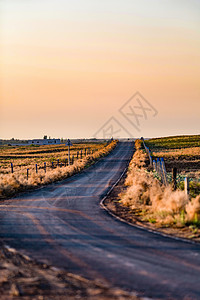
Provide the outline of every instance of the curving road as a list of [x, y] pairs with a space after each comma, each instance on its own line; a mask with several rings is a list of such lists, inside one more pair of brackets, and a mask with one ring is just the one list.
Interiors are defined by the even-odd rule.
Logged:
[[79, 274], [91, 279], [98, 279], [105, 283], [131, 291], [135, 290], [140, 295], [157, 299], [200, 299], [200, 245], [189, 243], [155, 234], [129, 225], [114, 218], [99, 206], [101, 200], [123, 172], [133, 153], [133, 144], [129, 142], [121, 142], [111, 154], [87, 170], [62, 182], [28, 193], [24, 194], [19, 197], [5, 201], [0, 206], [0, 236], [5, 243], [38, 260], [64, 268], [71, 272]]

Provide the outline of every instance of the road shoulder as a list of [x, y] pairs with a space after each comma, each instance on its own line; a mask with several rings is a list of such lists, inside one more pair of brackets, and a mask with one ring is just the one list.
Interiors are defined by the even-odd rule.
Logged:
[[136, 300], [140, 299], [132, 293], [126, 292], [120, 289], [113, 288], [104, 285], [97, 281], [90, 281], [80, 276], [69, 273], [66, 271], [41, 263], [36, 262], [28, 257], [21, 254], [14, 249], [6, 247], [0, 243], [0, 292], [2, 300], [17, 299], [27, 299], [25, 300], [34, 299], [42, 300], [51, 299], [57, 300], [63, 299], [72, 300], [76, 299], [107, 300]]

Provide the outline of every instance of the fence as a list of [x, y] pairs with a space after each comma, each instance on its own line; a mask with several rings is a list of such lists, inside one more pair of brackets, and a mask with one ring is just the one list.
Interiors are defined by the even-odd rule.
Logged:
[[[145, 145], [144, 140], [142, 137], [141, 139], [143, 142], [144, 148], [149, 158], [150, 164], [160, 177], [163, 184], [166, 186], [169, 184], [168, 182], [166, 169], [165, 165], [164, 158], [158, 158], [155, 160], [152, 159], [152, 157], [150, 149]], [[176, 190], [177, 188], [177, 179], [176, 181], [177, 175], [177, 169], [174, 167], [172, 170], [172, 186], [173, 190]], [[184, 190], [187, 195], [189, 195], [189, 178], [186, 176], [184, 180]]]
[[157, 160], [153, 160], [152, 157], [150, 149], [146, 146], [143, 138], [140, 140], [142, 140], [144, 148], [149, 158], [150, 164], [150, 165], [158, 174], [161, 178], [162, 183], [166, 185], [168, 185], [167, 174], [165, 165], [164, 158], [159, 159], [158, 157]]
[[[75, 160], [81, 159], [85, 156], [92, 154], [97, 151], [101, 149], [102, 148], [94, 149], [86, 148], [81, 150], [80, 150], [75, 153], [67, 158], [63, 160], [58, 159], [55, 161], [51, 161], [50, 163], [44, 162], [43, 165], [37, 163], [29, 165], [29, 167], [28, 168], [24, 168], [24, 170], [27, 180], [29, 177], [31, 172], [35, 172], [37, 175], [38, 171], [43, 169], [46, 174], [48, 168], [49, 169], [55, 169], [59, 167], [61, 168], [64, 167], [74, 164]], [[10, 172], [12, 173], [18, 172], [17, 173], [21, 172], [21, 169], [16, 171], [15, 170], [15, 166], [11, 161], [10, 166]], [[7, 175], [9, 172], [6, 172]]]
[[147, 154], [149, 158], [150, 164], [150, 166], [153, 166], [153, 163], [151, 153], [148, 147], [145, 145], [144, 140], [142, 137], [141, 139], [143, 143], [143, 145]]

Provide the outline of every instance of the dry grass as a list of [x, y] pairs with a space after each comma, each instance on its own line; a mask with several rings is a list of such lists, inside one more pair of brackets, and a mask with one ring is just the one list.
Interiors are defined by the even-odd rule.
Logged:
[[153, 220], [153, 221], [164, 225], [171, 224], [182, 225], [193, 222], [200, 222], [200, 195], [190, 200], [188, 196], [184, 192], [179, 190], [173, 191], [171, 187], [162, 185], [154, 176], [152, 172], [148, 172], [144, 167], [146, 156], [141, 149], [141, 143], [137, 141], [135, 145], [136, 149], [129, 167], [129, 169], [125, 183], [127, 186], [127, 190], [120, 195], [121, 203], [133, 209], [140, 209], [145, 220]]
[[154, 150], [171, 149], [178, 149], [195, 147], [199, 147], [200, 145], [200, 135], [190, 135], [186, 136], [182, 135], [183, 136], [173, 136], [160, 138], [156, 138], [145, 141], [146, 145], [151, 149], [154, 151]]
[[189, 157], [194, 156], [200, 156], [200, 147], [190, 147], [192, 148], [187, 148], [177, 149], [161, 151], [154, 151], [152, 154], [157, 157], [170, 158], [168, 157], [178, 158], [182, 156], [186, 157], [189, 156]]
[[25, 174], [21, 174], [18, 172], [11, 174], [0, 174], [0, 198], [3, 198], [14, 195], [18, 192], [25, 191], [25, 190], [34, 188], [39, 186], [44, 185], [60, 180], [64, 179], [74, 174], [79, 172], [96, 161], [100, 158], [106, 155], [113, 150], [117, 143], [117, 141], [112, 141], [110, 144], [98, 150], [92, 154], [90, 154], [81, 159], [76, 160], [73, 165], [68, 166], [64, 167], [58, 167], [55, 169], [47, 169], [46, 174], [43, 169], [38, 170], [37, 175], [35, 172], [31, 172], [29, 178], [27, 179]]
[[[59, 163], [65, 164], [66, 158], [68, 158], [68, 148], [63, 144], [60, 145], [50, 145], [32, 146], [10, 147], [6, 146], [0, 147], [0, 174], [8, 174], [12, 171], [10, 166], [12, 161], [14, 168], [14, 173], [19, 172], [20, 174], [25, 173], [27, 168], [32, 172], [35, 168], [35, 164], [37, 163], [39, 168], [44, 168], [44, 162], [46, 162], [47, 167], [51, 167], [52, 161], [56, 166], [59, 158]], [[107, 143], [98, 144], [100, 143], [85, 143], [81, 144], [75, 144], [70, 148], [71, 158], [73, 154], [76, 161], [77, 152], [79, 151], [79, 156], [80, 156], [81, 149], [84, 157], [86, 148], [87, 151], [93, 152], [97, 151], [103, 148]]]

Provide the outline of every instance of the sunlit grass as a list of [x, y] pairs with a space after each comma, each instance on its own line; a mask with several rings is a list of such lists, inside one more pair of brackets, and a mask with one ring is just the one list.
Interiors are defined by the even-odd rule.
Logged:
[[200, 147], [189, 147], [191, 148], [174, 149], [173, 150], [169, 149], [168, 149], [164, 151], [160, 150], [162, 151], [157, 150], [152, 152], [153, 156], [167, 158], [173, 157], [174, 158], [178, 158], [182, 157], [183, 158], [191, 157], [200, 156]]
[[187, 136], [177, 136], [158, 138], [152, 139], [145, 141], [145, 144], [153, 150], [168, 149], [177, 149], [184, 148], [199, 147], [200, 145], [200, 135], [189, 135]]
[[[11, 161], [13, 164], [14, 172], [20, 172], [24, 171], [25, 172], [27, 168], [34, 171], [36, 162], [38, 165], [38, 169], [45, 167], [43, 166], [45, 161], [48, 168], [52, 166], [52, 161], [56, 166], [59, 158], [59, 164], [61, 163], [65, 165], [66, 161], [68, 158], [68, 148], [63, 144], [59, 145], [52, 145], [30, 146], [16, 147], [10, 146], [0, 147], [0, 174], [9, 174], [11, 171]], [[82, 157], [86, 156], [85, 155], [85, 150], [91, 153], [99, 150], [103, 148], [107, 143], [85, 143], [80, 144], [75, 144], [70, 148], [71, 159], [74, 154], [74, 160], [78, 159], [77, 158], [77, 151], [79, 151], [79, 159], [82, 149]]]
[[200, 224], [200, 195], [190, 199], [190, 198], [184, 191], [180, 190], [173, 191], [170, 185], [166, 186], [162, 185], [160, 181], [155, 177], [153, 172], [148, 172], [145, 167], [145, 159], [146, 154], [141, 150], [141, 143], [137, 141], [136, 146], [136, 150], [130, 163], [128, 172], [125, 184], [127, 187], [126, 191], [120, 194], [121, 203], [133, 210], [140, 210], [141, 212], [140, 216], [145, 220], [152, 223], [156, 223], [167, 226], [169, 225], [178, 226], [183, 226], [189, 224]]

